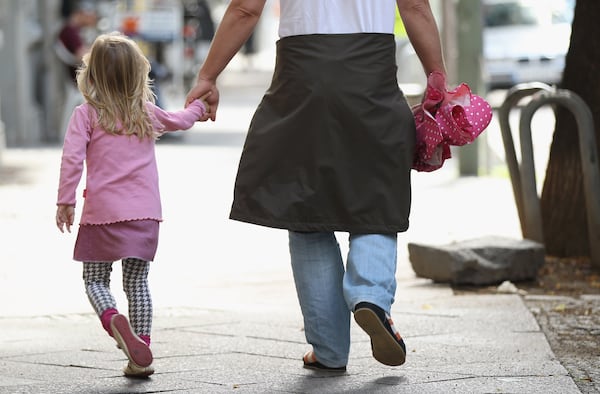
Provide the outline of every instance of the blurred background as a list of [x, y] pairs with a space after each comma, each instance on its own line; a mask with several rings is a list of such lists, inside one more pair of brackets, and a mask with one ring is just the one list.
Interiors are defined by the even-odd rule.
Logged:
[[[8, 146], [29, 146], [41, 143], [60, 143], [62, 139], [65, 111], [69, 112], [77, 93], [69, 89], [73, 71], [79, 61], [73, 35], [79, 35], [84, 48], [100, 33], [119, 30], [136, 39], [152, 62], [152, 77], [155, 81], [159, 104], [166, 105], [167, 97], [181, 97], [187, 91], [208, 49], [228, 0], [13, 0], [0, 2], [0, 115], [4, 125], [0, 140]], [[520, 0], [432, 0], [432, 4], [441, 29], [450, 82], [467, 82], [479, 94], [507, 88], [521, 82], [536, 81], [554, 84], [560, 81], [565, 55], [568, 49], [574, 0], [548, 0], [542, 1]], [[273, 67], [274, 45], [277, 35], [277, 0], [269, 0], [263, 17], [257, 30], [230, 67], [240, 69], [258, 68], [268, 70]], [[409, 97], [418, 98], [423, 89], [424, 76], [420, 65], [397, 16], [396, 34], [398, 45], [398, 80]]]
[[[159, 103], [163, 105], [162, 94], [184, 95], [208, 49], [216, 26], [227, 4], [227, 0], [36, 0], [14, 1], [0, 1], [0, 84], [1, 118], [4, 124], [3, 141], [8, 146], [29, 146], [41, 143], [61, 142], [64, 124], [63, 114], [73, 108], [73, 76], [82, 54], [98, 34], [117, 30], [129, 35], [137, 41], [152, 63], [152, 77], [155, 81]], [[269, 17], [264, 19], [256, 34], [262, 36], [275, 34], [274, 26], [267, 26]], [[249, 42], [244, 53], [253, 55], [261, 44]], [[273, 45], [272, 37], [268, 37], [269, 45]]]

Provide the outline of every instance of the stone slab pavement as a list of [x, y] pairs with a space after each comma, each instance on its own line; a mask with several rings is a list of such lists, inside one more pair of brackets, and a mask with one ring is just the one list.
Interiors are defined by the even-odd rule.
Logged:
[[353, 324], [353, 343], [347, 373], [342, 375], [321, 374], [301, 368], [301, 356], [307, 349], [302, 332], [302, 320], [293, 301], [293, 290], [288, 282], [271, 286], [270, 296], [278, 298], [278, 306], [254, 303], [241, 309], [170, 308], [157, 310], [153, 335], [156, 373], [148, 379], [127, 379], [119, 372], [126, 359], [99, 326], [96, 317], [88, 313], [0, 319], [0, 393], [151, 393], [162, 392], [207, 393], [235, 392], [252, 393], [573, 393], [580, 393], [564, 369], [554, 357], [542, 332], [517, 295], [455, 296], [444, 286], [433, 286], [425, 281], [411, 280], [403, 286], [405, 298], [394, 306], [393, 313], [404, 333], [408, 349], [407, 363], [401, 367], [389, 367], [379, 364], [371, 357], [368, 337]]

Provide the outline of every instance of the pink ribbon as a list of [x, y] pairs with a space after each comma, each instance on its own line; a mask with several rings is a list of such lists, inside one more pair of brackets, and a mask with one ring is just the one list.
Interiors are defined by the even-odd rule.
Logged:
[[413, 170], [430, 172], [442, 167], [445, 160], [451, 158], [450, 145], [461, 146], [473, 142], [488, 126], [492, 117], [492, 109], [488, 102], [479, 96], [472, 94], [470, 87], [464, 82], [449, 92], [446, 88], [446, 80], [445, 75], [439, 72], [433, 72], [428, 76], [427, 87], [422, 102], [412, 108], [416, 126], [416, 143]]

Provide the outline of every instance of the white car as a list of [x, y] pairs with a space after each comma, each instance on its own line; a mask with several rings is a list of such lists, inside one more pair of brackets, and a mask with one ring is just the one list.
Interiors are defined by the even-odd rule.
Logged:
[[484, 0], [482, 5], [484, 17], [483, 42], [484, 59], [483, 74], [489, 89], [508, 88], [516, 84], [527, 82], [542, 82], [550, 84], [560, 83], [565, 63], [565, 56], [569, 47], [574, 4], [574, 0]]

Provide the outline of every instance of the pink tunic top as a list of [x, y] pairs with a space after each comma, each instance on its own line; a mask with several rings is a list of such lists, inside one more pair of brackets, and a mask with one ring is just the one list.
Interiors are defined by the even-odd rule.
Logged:
[[[155, 151], [155, 140], [148, 138], [140, 139], [136, 136], [112, 135], [97, 127], [97, 111], [86, 102], [75, 109], [69, 123], [64, 142], [59, 184], [57, 205], [76, 205], [76, 190], [82, 175], [84, 162], [86, 163], [85, 201], [81, 217], [80, 224], [107, 224], [125, 221], [148, 219], [162, 221], [162, 216]], [[196, 100], [183, 110], [174, 112], [166, 111], [149, 102], [148, 107], [156, 128], [160, 133], [191, 128], [205, 110], [201, 101]]]

